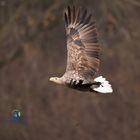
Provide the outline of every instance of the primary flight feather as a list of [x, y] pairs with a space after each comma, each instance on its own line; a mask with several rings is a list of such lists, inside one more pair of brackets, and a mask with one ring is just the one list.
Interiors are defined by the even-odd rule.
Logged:
[[65, 11], [64, 16], [65, 20], [65, 24], [67, 40], [67, 62], [66, 71], [63, 76], [59, 78], [57, 77], [51, 77], [50, 80], [56, 83], [65, 85], [72, 88], [84, 91], [94, 91], [102, 93], [110, 93], [113, 91], [111, 86], [108, 81], [105, 80], [102, 76], [95, 78], [96, 74], [97, 73], [99, 69], [100, 61], [99, 57], [101, 48], [99, 44], [97, 31], [95, 23], [96, 22], [91, 19], [92, 15], [88, 14], [87, 10], [84, 10], [80, 8], [77, 8], [73, 6], [74, 7], [68, 7]]

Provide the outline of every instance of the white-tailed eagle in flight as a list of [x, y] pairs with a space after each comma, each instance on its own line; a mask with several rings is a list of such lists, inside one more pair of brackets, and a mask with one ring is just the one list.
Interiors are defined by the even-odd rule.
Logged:
[[87, 13], [87, 10], [84, 10], [80, 8], [77, 8], [73, 6], [74, 7], [68, 7], [65, 11], [64, 15], [65, 19], [65, 24], [67, 39], [67, 62], [66, 71], [62, 77], [52, 77], [51, 76], [50, 81], [56, 82], [54, 83], [65, 85], [72, 88], [83, 91], [89, 91], [103, 93], [112, 93], [113, 91], [111, 86], [107, 80], [101, 76], [97, 77], [96, 76], [97, 71], [98, 73], [100, 61], [99, 56], [101, 48], [98, 40], [97, 31], [95, 23], [96, 22], [91, 19], [92, 15]]

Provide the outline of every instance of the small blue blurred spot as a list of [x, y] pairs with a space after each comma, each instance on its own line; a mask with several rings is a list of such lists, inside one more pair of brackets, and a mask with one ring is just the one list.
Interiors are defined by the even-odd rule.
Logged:
[[13, 118], [17, 119], [21, 118], [21, 112], [18, 110], [13, 110], [12, 115]]
[[21, 122], [22, 120], [22, 115], [20, 111], [18, 110], [14, 110], [12, 111], [11, 122]]

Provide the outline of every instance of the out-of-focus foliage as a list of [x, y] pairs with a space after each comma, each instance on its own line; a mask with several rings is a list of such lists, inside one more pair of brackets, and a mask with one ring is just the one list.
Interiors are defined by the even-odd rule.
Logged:
[[[140, 20], [139, 16], [140, 10], [140, 2], [137, 0], [92, 0], [67, 1], [63, 0], [0, 0], [0, 140], [140, 140], [140, 71]], [[48, 81], [49, 77], [62, 75], [65, 71], [66, 59], [66, 39], [64, 25], [63, 12], [65, 7], [70, 4], [81, 5], [91, 11], [96, 19], [100, 39], [102, 47], [101, 64], [101, 69], [100, 74], [104, 75], [112, 83], [115, 93], [106, 95], [90, 93], [85, 93], [54, 84]], [[9, 121], [13, 109], [18, 109], [22, 112], [25, 122], [17, 124]]]

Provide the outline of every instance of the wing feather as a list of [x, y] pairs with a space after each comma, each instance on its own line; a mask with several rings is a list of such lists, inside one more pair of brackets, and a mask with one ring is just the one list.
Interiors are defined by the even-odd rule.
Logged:
[[97, 31], [95, 23], [96, 22], [91, 20], [92, 15], [90, 14], [88, 14], [87, 10], [84, 10], [80, 8], [72, 7], [69, 6], [66, 10], [64, 15], [65, 19], [66, 32], [67, 36], [67, 65], [66, 72], [74, 70], [78, 72], [79, 75], [86, 77], [93, 77], [95, 74], [99, 69], [100, 59], [99, 61], [100, 47], [98, 40]]

